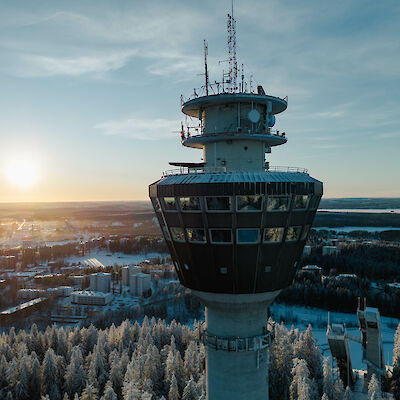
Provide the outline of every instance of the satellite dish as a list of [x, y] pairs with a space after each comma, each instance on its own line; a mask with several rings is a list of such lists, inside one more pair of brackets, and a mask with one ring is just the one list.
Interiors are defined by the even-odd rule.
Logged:
[[273, 127], [275, 125], [276, 119], [275, 115], [270, 115], [268, 121], [268, 125], [269, 127]]
[[253, 123], [257, 123], [260, 119], [260, 114], [255, 108], [248, 113], [248, 119]]

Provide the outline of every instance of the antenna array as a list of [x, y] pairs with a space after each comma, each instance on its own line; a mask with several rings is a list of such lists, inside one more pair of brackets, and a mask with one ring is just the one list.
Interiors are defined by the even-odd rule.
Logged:
[[228, 81], [227, 81], [230, 92], [234, 92], [238, 89], [237, 84], [238, 69], [237, 62], [237, 56], [236, 33], [236, 21], [233, 15], [233, 7], [232, 9], [232, 14], [228, 14], [227, 24], [228, 38], [228, 56], [229, 56], [228, 60], [229, 64]]

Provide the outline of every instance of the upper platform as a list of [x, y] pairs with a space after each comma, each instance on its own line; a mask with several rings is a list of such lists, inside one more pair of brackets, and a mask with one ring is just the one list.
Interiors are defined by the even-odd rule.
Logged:
[[278, 114], [286, 110], [287, 106], [287, 100], [268, 95], [263, 95], [252, 93], [222, 93], [218, 94], [194, 98], [183, 103], [182, 106], [182, 112], [189, 116], [198, 118], [200, 111], [206, 108], [224, 104], [239, 103], [252, 103], [267, 106], [269, 102], [272, 106], [271, 114]]

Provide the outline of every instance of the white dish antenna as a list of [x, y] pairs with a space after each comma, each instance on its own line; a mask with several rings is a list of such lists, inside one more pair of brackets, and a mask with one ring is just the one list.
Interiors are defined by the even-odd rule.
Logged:
[[260, 114], [258, 110], [254, 109], [248, 113], [248, 119], [253, 123], [257, 123], [260, 119]]

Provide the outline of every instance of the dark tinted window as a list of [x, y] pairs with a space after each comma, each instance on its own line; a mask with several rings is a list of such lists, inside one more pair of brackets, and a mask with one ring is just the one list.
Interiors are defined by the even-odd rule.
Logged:
[[198, 197], [183, 197], [179, 199], [180, 203], [181, 210], [184, 211], [195, 211], [200, 210], [200, 202]]
[[204, 229], [196, 228], [188, 228], [186, 229], [187, 233], [189, 242], [202, 242], [202, 243], [206, 242], [205, 231]]
[[231, 243], [232, 241], [231, 230], [229, 229], [210, 229], [211, 237], [212, 242], [217, 243]]
[[206, 197], [207, 210], [212, 211], [219, 211], [230, 210], [231, 208], [231, 204], [230, 197], [226, 196], [222, 196], [224, 197]]
[[237, 242], [240, 243], [258, 243], [259, 239], [259, 229], [237, 229]]
[[237, 196], [237, 211], [261, 211], [262, 209], [262, 196]]
[[267, 205], [267, 211], [287, 211], [289, 208], [289, 204], [290, 198], [287, 196], [268, 196]]
[[178, 209], [176, 207], [176, 202], [174, 197], [164, 197], [163, 202], [164, 200], [164, 209], [167, 211], [174, 210]]

